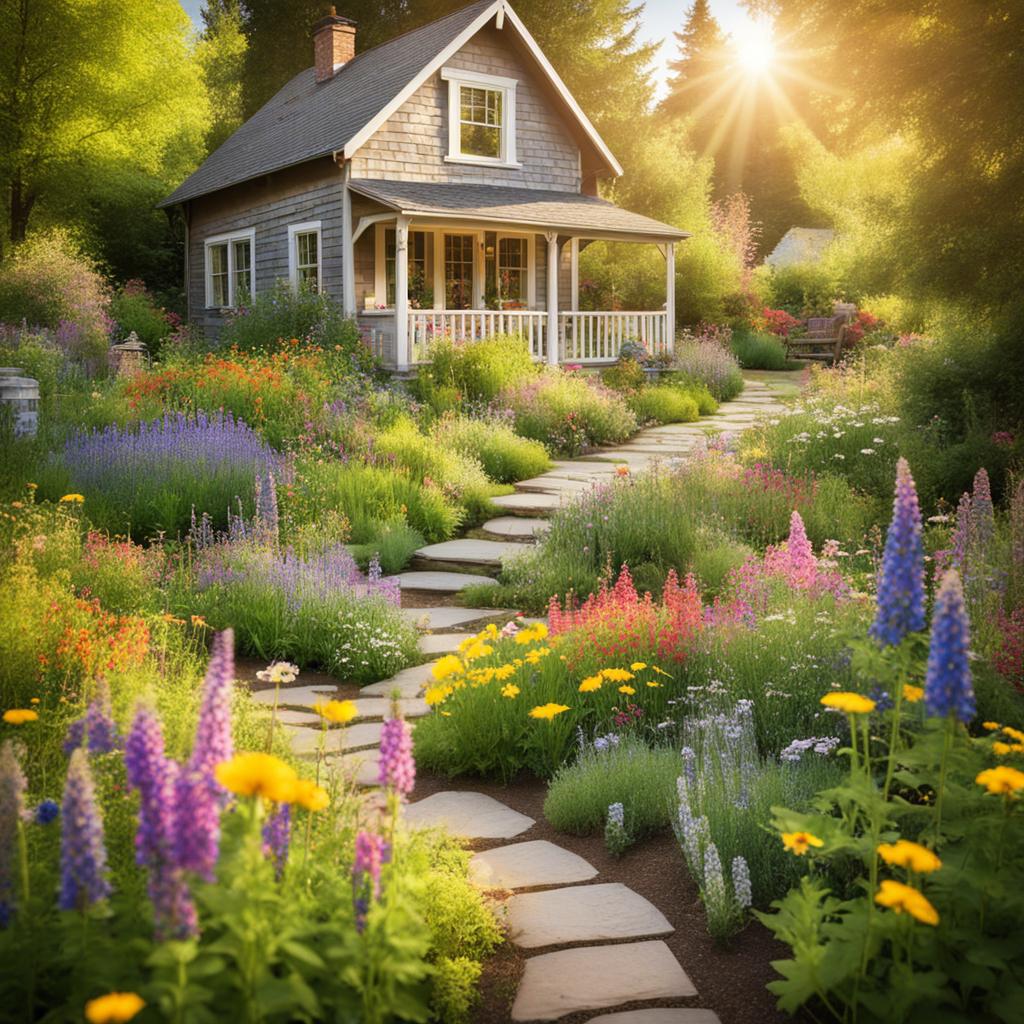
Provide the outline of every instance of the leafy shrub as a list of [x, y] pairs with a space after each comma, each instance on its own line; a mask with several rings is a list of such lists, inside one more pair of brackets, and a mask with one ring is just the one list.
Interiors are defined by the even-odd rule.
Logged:
[[609, 389], [584, 377], [559, 371], [544, 371], [524, 383], [506, 388], [498, 397], [501, 403], [511, 409], [517, 433], [542, 443], [554, 454], [573, 456], [590, 447], [622, 441], [637, 430], [635, 417], [622, 397]]
[[798, 318], [832, 315], [833, 300], [837, 297], [837, 287], [831, 273], [824, 265], [815, 263], [795, 263], [787, 266], [772, 267], [767, 278], [768, 305], [784, 310]]
[[717, 401], [729, 401], [743, 390], [743, 379], [740, 366], [726, 344], [699, 336], [689, 336], [684, 334], [676, 341], [673, 363], [681, 380], [705, 387]]
[[44, 327], [53, 331], [55, 341], [67, 355], [86, 366], [91, 373], [105, 373], [111, 323], [109, 317], [110, 296], [103, 278], [92, 262], [65, 231], [55, 230], [45, 234], [34, 235], [13, 250], [0, 269], [0, 322], [15, 324], [25, 320], [30, 327]]
[[428, 402], [440, 396], [455, 394], [457, 401], [490, 402], [504, 389], [532, 377], [538, 370], [532, 361], [527, 344], [520, 335], [500, 335], [480, 341], [462, 343], [446, 338], [438, 340], [431, 348], [429, 362], [420, 368], [415, 386], [421, 398]]
[[745, 331], [734, 331], [731, 343], [733, 353], [741, 366], [745, 369], [774, 370], [786, 370], [789, 366], [784, 342], [774, 335], [763, 333], [749, 333]]
[[551, 464], [546, 450], [540, 442], [521, 437], [505, 422], [495, 417], [479, 419], [449, 413], [437, 420], [431, 429], [431, 436], [438, 445], [448, 447], [464, 456], [478, 461], [489, 478], [500, 483], [510, 483], [534, 477], [547, 471]]
[[110, 306], [110, 312], [119, 340], [123, 341], [133, 332], [148, 348], [151, 356], [157, 356], [163, 343], [170, 335], [177, 319], [158, 306], [141, 281], [130, 281], [114, 294]]
[[47, 332], [0, 324], [0, 365], [18, 367], [26, 375], [38, 381], [40, 386], [40, 401], [44, 415], [52, 415], [57, 388], [64, 361], [64, 354]]
[[478, 982], [482, 971], [481, 963], [466, 957], [442, 957], [434, 964], [435, 970], [432, 982], [433, 992], [433, 1009], [440, 1024], [469, 1024], [472, 1009], [479, 1000]]
[[158, 546], [144, 547], [127, 540], [112, 539], [94, 530], [90, 530], [85, 538], [80, 559], [70, 575], [73, 583], [81, 595], [98, 599], [105, 608], [118, 613], [160, 610], [160, 585], [165, 582], [171, 570], [168, 554]]
[[643, 368], [638, 360], [634, 358], [625, 358], [620, 355], [619, 361], [601, 371], [601, 380], [608, 387], [617, 391], [632, 392], [643, 388], [646, 382], [646, 375]]
[[629, 405], [640, 423], [652, 422], [657, 423], [692, 422], [698, 420], [701, 412], [697, 399], [682, 388], [667, 383], [643, 388], [628, 397]]
[[364, 570], [374, 558], [384, 574], [395, 574], [401, 571], [411, 559], [414, 553], [426, 543], [422, 535], [410, 527], [403, 520], [399, 519], [391, 522], [381, 524], [374, 539], [361, 544], [351, 546], [352, 554]]

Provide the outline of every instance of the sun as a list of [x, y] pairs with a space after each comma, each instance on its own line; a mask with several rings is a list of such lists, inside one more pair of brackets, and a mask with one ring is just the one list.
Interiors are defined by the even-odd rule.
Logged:
[[752, 76], [762, 76], [769, 72], [775, 60], [776, 52], [772, 21], [766, 18], [748, 18], [738, 26], [732, 36], [731, 43], [736, 55], [736, 63], [741, 70]]

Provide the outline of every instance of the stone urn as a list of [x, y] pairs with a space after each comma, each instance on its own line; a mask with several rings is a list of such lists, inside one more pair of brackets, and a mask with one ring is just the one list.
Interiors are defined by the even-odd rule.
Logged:
[[108, 364], [111, 371], [116, 377], [131, 377], [141, 372], [147, 367], [149, 360], [148, 349], [133, 330], [124, 342], [111, 346], [108, 355]]

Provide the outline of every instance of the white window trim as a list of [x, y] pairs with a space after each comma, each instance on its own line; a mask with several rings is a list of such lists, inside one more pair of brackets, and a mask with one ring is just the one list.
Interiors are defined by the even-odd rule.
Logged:
[[[393, 311], [394, 305], [388, 306], [386, 302], [387, 292], [385, 251], [386, 231], [396, 231], [395, 222], [379, 222], [375, 226], [374, 273], [374, 293], [375, 307], [380, 311]], [[409, 234], [418, 233], [434, 236], [427, 246], [430, 252], [430, 262], [432, 273], [430, 288], [435, 298], [434, 310], [438, 308], [436, 284], [438, 278], [436, 266], [437, 244], [436, 232], [441, 229], [417, 224], [409, 227]]]
[[[444, 158], [445, 162], [499, 167], [520, 168], [516, 153], [516, 79], [479, 73], [455, 68], [441, 68], [441, 79], [448, 82], [448, 153]], [[461, 153], [461, 104], [460, 91], [463, 86], [474, 88], [485, 88], [502, 93], [501, 157], [485, 157]]]
[[299, 284], [297, 250], [296, 235], [311, 233], [317, 234], [317, 268], [318, 290], [321, 294], [325, 292], [322, 266], [323, 256], [321, 221], [313, 221], [294, 224], [288, 226], [288, 244], [289, 278], [292, 288], [298, 292]]
[[526, 268], [527, 280], [527, 293], [525, 301], [528, 310], [534, 310], [536, 303], [536, 289], [535, 236], [522, 232], [496, 232], [494, 268], [497, 277], [500, 273], [499, 259], [500, 247], [500, 241], [504, 238], [519, 238], [525, 240], [526, 244], [527, 262]]
[[[255, 271], [256, 261], [255, 238], [255, 228], [251, 227], [210, 237], [204, 240], [204, 263], [205, 305], [207, 309], [231, 309], [237, 306], [235, 291], [235, 267], [234, 242], [246, 240], [250, 243], [249, 292], [250, 298], [255, 295]], [[213, 286], [211, 269], [210, 248], [222, 244], [227, 246], [228, 282], [228, 303], [225, 307], [213, 303]]]

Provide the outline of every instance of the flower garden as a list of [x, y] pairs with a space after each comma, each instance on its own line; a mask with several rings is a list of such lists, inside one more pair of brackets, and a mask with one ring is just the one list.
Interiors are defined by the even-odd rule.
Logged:
[[[773, 388], [783, 375], [742, 373], [728, 330], [706, 324], [680, 339], [673, 363], [653, 368], [636, 349], [599, 373], [536, 368], [520, 338], [437, 346], [413, 382], [389, 380], [327, 298], [280, 292], [239, 313], [216, 343], [202, 339], [136, 289], [130, 311], [160, 325], [152, 363], [127, 376], [104, 371], [97, 334], [124, 331], [100, 275], [83, 267], [76, 285], [84, 326], [10, 324], [0, 336], [0, 363], [19, 366], [42, 385], [38, 436], [18, 438], [4, 418], [0, 480], [0, 944], [2, 1003], [13, 1021], [408, 1021], [587, 1020], [603, 1006], [712, 1008], [722, 1021], [1020, 1021], [1024, 952], [1017, 938], [1024, 901], [1024, 486], [1018, 425], [955, 367], [955, 338], [899, 335], [864, 316], [864, 335], [838, 367], [785, 373], [785, 402]], [[692, 989], [665, 990], [628, 976], [618, 1001], [541, 1011], [526, 990], [539, 961], [585, 950], [628, 950], [603, 939], [665, 949]], [[438, 597], [417, 586], [431, 546], [462, 538], [493, 545], [504, 511], [539, 479], [551, 514], [489, 573]], [[580, 900], [619, 881], [666, 925], [629, 933], [609, 915], [591, 936], [545, 932], [531, 944], [522, 915], [543, 896]], [[599, 881], [574, 887], [481, 872], [536, 839], [583, 859]], [[505, 836], [427, 809], [468, 793], [530, 823]], [[461, 614], [458, 634], [420, 628], [442, 611]], [[966, 413], [956, 387], [976, 388]]]

